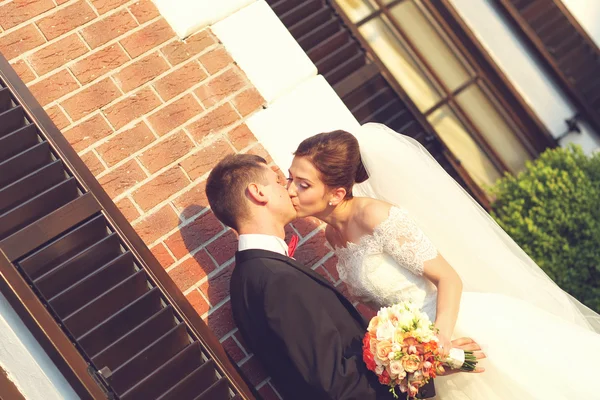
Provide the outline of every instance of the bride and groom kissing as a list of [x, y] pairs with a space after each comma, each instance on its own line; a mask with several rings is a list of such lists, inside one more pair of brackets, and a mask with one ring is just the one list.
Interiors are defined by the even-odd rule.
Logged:
[[[327, 223], [326, 238], [337, 254], [339, 275], [355, 298], [374, 309], [408, 300], [417, 305], [435, 323], [442, 352], [447, 353], [453, 347], [473, 351], [486, 370], [483, 374], [451, 373], [429, 382], [419, 393], [418, 398], [463, 399], [546, 399], [593, 398], [594, 361], [589, 361], [589, 354], [600, 354], [600, 337], [597, 333], [597, 315], [559, 289], [507, 236], [416, 142], [377, 124], [366, 124], [354, 135], [344, 131], [323, 133], [304, 140], [296, 150], [286, 183], [259, 156], [242, 154], [225, 157], [210, 173], [205, 190], [215, 216], [239, 234], [238, 250], [230, 283], [233, 317], [245, 341], [267, 370], [283, 399], [392, 399], [391, 393], [363, 363], [362, 340], [368, 324], [355, 308], [330, 282], [287, 255], [284, 227], [296, 218], [313, 216]], [[585, 351], [561, 349], [566, 339]], [[572, 365], [585, 366], [573, 371]]]

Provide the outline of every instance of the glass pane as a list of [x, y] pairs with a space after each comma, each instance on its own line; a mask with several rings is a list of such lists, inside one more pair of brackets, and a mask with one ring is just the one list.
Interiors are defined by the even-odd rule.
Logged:
[[371, 14], [379, 8], [374, 1], [370, 0], [336, 0], [337, 3], [352, 22], [357, 22], [365, 18]]
[[476, 85], [472, 85], [456, 96], [456, 101], [460, 105], [476, 127], [489, 144], [497, 153], [512, 173], [517, 173], [525, 167], [525, 162], [531, 158], [530, 154], [518, 138], [512, 127], [506, 121], [497, 110], [484, 91]]
[[360, 32], [367, 41], [402, 87], [408, 94], [420, 110], [424, 111], [430, 108], [440, 100], [440, 96], [435, 88], [422, 72], [394, 34], [382, 18], [376, 18], [366, 23], [359, 28]]
[[493, 164], [490, 159], [486, 154], [477, 144], [473, 139], [460, 121], [448, 106], [443, 106], [432, 113], [428, 118], [429, 121], [453, 154], [460, 160], [463, 166], [478, 185], [482, 187], [485, 185], [493, 185], [496, 180], [501, 177], [501, 173]]
[[438, 32], [418, 7], [411, 1], [406, 1], [394, 7], [390, 10], [393, 17], [414, 46], [423, 56], [431, 67], [439, 77], [442, 82], [452, 91], [470, 79], [470, 75], [462, 61], [457, 51], [448, 44], [449, 42], [440, 36]]

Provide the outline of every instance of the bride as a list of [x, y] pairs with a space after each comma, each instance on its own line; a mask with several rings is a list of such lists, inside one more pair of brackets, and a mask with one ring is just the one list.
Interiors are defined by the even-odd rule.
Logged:
[[480, 374], [461, 373], [435, 379], [436, 391], [441, 400], [468, 399], [549, 399], [600, 398], [600, 387], [595, 381], [600, 371], [598, 360], [600, 353], [600, 317], [560, 289], [438, 164], [419, 143], [380, 124], [368, 123], [353, 134], [343, 131], [324, 133], [306, 139], [299, 146], [289, 171], [288, 190], [299, 217], [314, 216], [327, 223], [326, 236], [338, 258], [337, 271], [354, 297], [375, 310], [403, 300], [412, 300], [436, 323], [443, 351], [448, 352], [453, 337], [469, 336], [479, 343], [488, 357], [480, 363], [486, 371]]

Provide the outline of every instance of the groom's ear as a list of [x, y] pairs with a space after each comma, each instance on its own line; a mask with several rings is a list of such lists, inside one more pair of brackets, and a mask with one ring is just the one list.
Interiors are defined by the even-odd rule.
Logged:
[[265, 204], [268, 199], [264, 189], [264, 186], [256, 183], [250, 183], [247, 187], [246, 192], [248, 196], [251, 201], [257, 204]]

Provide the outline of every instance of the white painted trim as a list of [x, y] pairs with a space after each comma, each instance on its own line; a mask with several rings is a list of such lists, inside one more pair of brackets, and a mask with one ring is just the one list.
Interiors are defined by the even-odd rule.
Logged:
[[288, 93], [301, 83], [317, 75], [317, 68], [309, 58], [265, 0], [259, 0], [246, 7], [214, 25], [211, 29], [267, 102], [271, 103], [284, 94]]
[[253, 2], [255, 0], [153, 0], [159, 11], [171, 26], [178, 36], [182, 39], [206, 27], [219, 21]]

